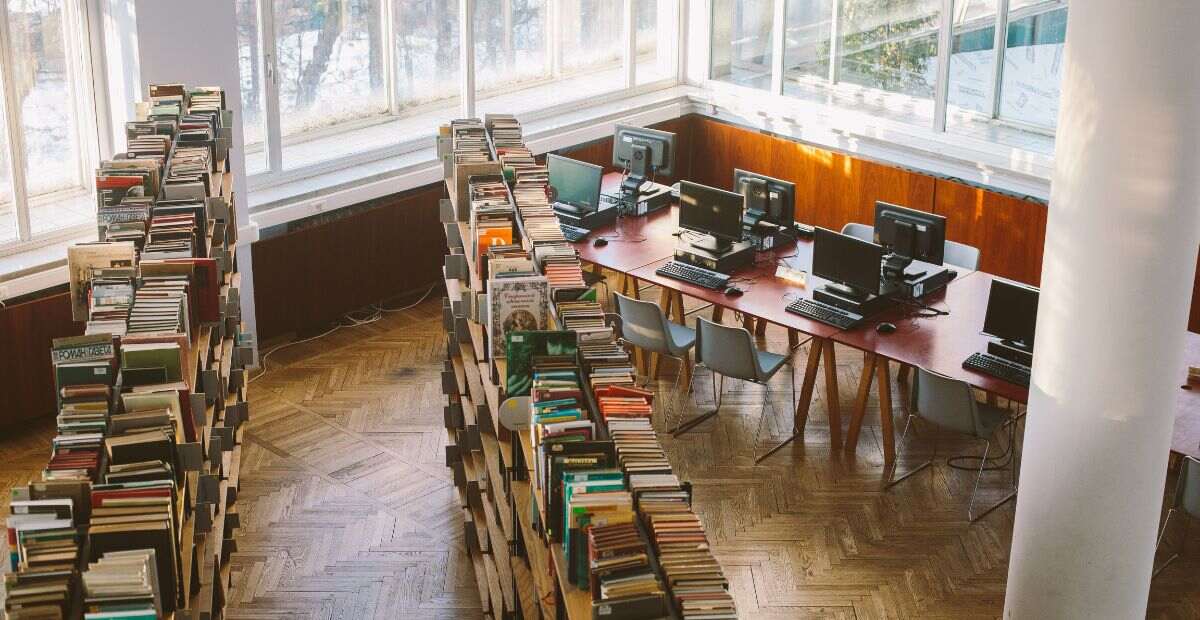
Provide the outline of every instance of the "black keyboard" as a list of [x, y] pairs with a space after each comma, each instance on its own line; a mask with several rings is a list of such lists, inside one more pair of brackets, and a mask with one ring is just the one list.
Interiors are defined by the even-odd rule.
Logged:
[[864, 316], [821, 302], [807, 298], [802, 298], [793, 302], [786, 307], [787, 311], [842, 329], [850, 329], [861, 323]]
[[657, 269], [655, 274], [690, 283], [707, 289], [720, 290], [728, 286], [730, 276], [718, 272], [712, 271], [682, 262], [672, 260]]
[[975, 371], [1025, 387], [1030, 385], [1030, 368], [987, 353], [978, 352], [973, 354], [963, 362], [963, 368]]
[[560, 227], [566, 240], [570, 242], [577, 242], [583, 240], [590, 234], [589, 230], [560, 222]]

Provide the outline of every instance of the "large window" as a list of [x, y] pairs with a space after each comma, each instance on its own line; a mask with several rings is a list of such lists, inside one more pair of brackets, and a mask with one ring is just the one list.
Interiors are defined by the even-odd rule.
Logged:
[[[460, 0], [236, 0], [248, 173], [256, 187], [428, 144], [425, 140], [446, 119], [495, 112], [528, 114], [626, 91], [640, 85], [653, 86], [673, 83], [677, 74], [677, 3], [670, 0], [467, 0], [467, 14], [460, 14]], [[475, 85], [471, 92], [462, 92], [467, 83]]]
[[91, 173], [99, 159], [84, 3], [80, 0], [6, 0], [0, 3], [0, 146], [0, 252], [28, 242], [34, 242], [95, 226]]
[[713, 81], [772, 91], [777, 94], [859, 109], [874, 115], [933, 127], [940, 132], [949, 127], [989, 138], [997, 127], [1019, 133], [1026, 129], [1048, 136], [1056, 126], [1068, 0], [795, 0], [712, 0], [709, 76]]

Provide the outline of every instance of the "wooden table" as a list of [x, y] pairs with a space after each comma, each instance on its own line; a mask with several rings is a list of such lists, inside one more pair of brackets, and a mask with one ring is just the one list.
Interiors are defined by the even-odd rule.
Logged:
[[[582, 261], [620, 274], [619, 290], [628, 296], [639, 298], [637, 281], [629, 275], [634, 269], [673, 255], [676, 236], [672, 236], [678, 227], [678, 206], [673, 204], [669, 209], [662, 209], [642, 217], [622, 216], [613, 224], [597, 228], [585, 239], [574, 244]], [[620, 173], [609, 173], [603, 178], [602, 187], [605, 192], [615, 193], [620, 183]], [[604, 238], [609, 242], [604, 247], [594, 247], [593, 242], [599, 238]]]

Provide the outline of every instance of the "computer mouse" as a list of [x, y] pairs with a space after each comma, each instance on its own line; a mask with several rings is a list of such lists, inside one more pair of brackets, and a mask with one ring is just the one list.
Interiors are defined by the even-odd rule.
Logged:
[[890, 334], [896, 331], [897, 327], [892, 323], [888, 322], [884, 322], [877, 325], [876, 330], [878, 333], [885, 334]]
[[598, 237], [593, 242], [593, 247], [603, 247], [608, 245], [608, 240], [602, 237]]
[[731, 297], [737, 297], [743, 295], [744, 291], [738, 288], [732, 286], [725, 289], [724, 292], [725, 295]]

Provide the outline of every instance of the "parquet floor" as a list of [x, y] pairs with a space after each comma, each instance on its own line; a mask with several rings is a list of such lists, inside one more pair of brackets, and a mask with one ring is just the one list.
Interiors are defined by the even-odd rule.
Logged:
[[[226, 616], [231, 619], [374, 618], [471, 618], [479, 616], [478, 595], [464, 547], [456, 493], [444, 464], [439, 371], [444, 349], [439, 300], [432, 299], [411, 310], [388, 314], [377, 323], [342, 329], [322, 339], [282, 349], [270, 357], [270, 371], [253, 382], [238, 503], [242, 524], [233, 561], [234, 586]], [[819, 381], [806, 438], [755, 467], [752, 444], [762, 401], [762, 388], [728, 381], [722, 414], [678, 439], [663, 438], [677, 472], [695, 484], [696, 504], [731, 582], [743, 618], [994, 618], [1001, 615], [1013, 513], [1011, 504], [970, 525], [965, 514], [974, 474], [937, 466], [886, 492], [880, 489], [882, 462], [874, 398], [857, 456], [829, 451], [823, 382]], [[1200, 546], [1194, 548], [1153, 582], [1149, 617], [1200, 618]], [[0, 485], [6, 486], [32, 478], [44, 464], [54, 430], [51, 420], [0, 435]], [[791, 431], [786, 372], [780, 373], [774, 388], [776, 413], [770, 414], [758, 451]], [[842, 408], [850, 411], [862, 356], [847, 349], [838, 351]], [[902, 465], [922, 461], [933, 433], [924, 428], [901, 444]], [[981, 502], [1001, 497], [1008, 473], [991, 472], [981, 486]], [[707, 375], [700, 375], [690, 416], [712, 402]], [[976, 453], [978, 445], [940, 437], [940, 453]], [[761, 344], [774, 351], [786, 350], [786, 334], [773, 328]]]

